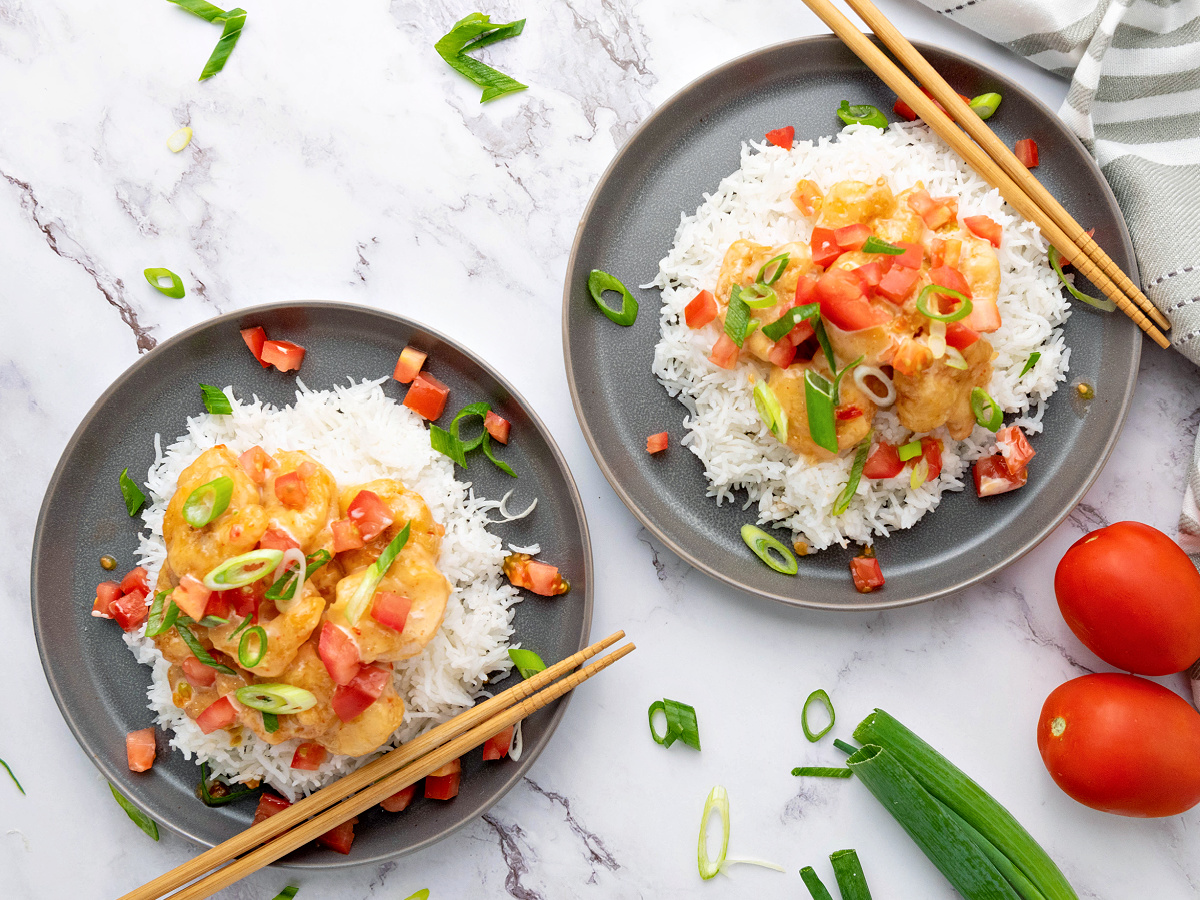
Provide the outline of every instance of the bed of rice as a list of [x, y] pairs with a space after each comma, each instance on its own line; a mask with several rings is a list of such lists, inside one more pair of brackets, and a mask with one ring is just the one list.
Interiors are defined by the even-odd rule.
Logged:
[[[983, 214], [1002, 224], [1000, 309], [1003, 325], [988, 338], [998, 353], [989, 392], [1028, 435], [1039, 433], [1046, 402], [1066, 375], [1069, 358], [1060, 327], [1071, 310], [1047, 257], [1048, 247], [1036, 225], [1024, 220], [922, 124], [892, 124], [887, 130], [851, 125], [832, 138], [797, 143], [791, 151], [755, 141], [742, 146], [740, 169], [724, 179], [692, 215], [682, 215], [673, 245], [650, 285], [662, 289], [661, 335], [652, 369], [664, 387], [686, 407], [684, 444], [704, 462], [709, 497], [733, 502], [736, 489], [746, 490], [745, 506], [757, 504], [759, 522], [786, 528], [815, 549], [855, 542], [868, 544], [895, 529], [906, 528], [937, 507], [944, 491], [963, 491], [971, 460], [996, 451], [994, 436], [978, 425], [965, 441], [951, 440], [943, 427], [932, 433], [944, 442], [942, 476], [913, 490], [907, 472], [888, 480], [862, 479], [848, 511], [834, 518], [829, 511], [848, 480], [852, 453], [821, 464], [808, 463], [770, 435], [751, 399], [755, 379], [767, 377], [769, 366], [743, 355], [734, 371], [717, 367], [707, 358], [721, 330], [720, 320], [696, 331], [685, 326], [683, 308], [702, 289], [713, 290], [726, 249], [738, 238], [771, 245], [810, 238], [812, 227], [789, 199], [799, 179], [813, 179], [824, 191], [837, 181], [853, 179], [872, 183], [883, 176], [896, 194], [920, 181], [933, 196], [957, 196], [960, 217]], [[898, 444], [910, 439], [893, 410], [882, 410], [875, 418], [876, 438]], [[1024, 378], [1019, 375], [1034, 350], [1042, 356]]]
[[[152, 503], [142, 514], [146, 530], [140, 535], [139, 563], [147, 568], [152, 585], [165, 558], [161, 521], [182, 470], [204, 450], [224, 442], [236, 455], [257, 444], [270, 453], [281, 449], [306, 451], [331, 471], [340, 487], [384, 477], [396, 478], [421, 495], [445, 531], [438, 567], [453, 585], [441, 629], [421, 655], [395, 664], [395, 685], [406, 706], [405, 718], [390, 743], [406, 741], [474, 704], [490, 673], [507, 673], [512, 666], [507, 654], [513, 611], [520, 594], [502, 577], [501, 565], [506, 552], [500, 539], [487, 531], [491, 513], [502, 504], [476, 498], [469, 485], [455, 480], [452, 461], [431, 448], [427, 429], [417, 415], [385, 396], [380, 386], [385, 379], [355, 383], [325, 391], [309, 391], [300, 380], [295, 403], [279, 410], [257, 399], [241, 403], [226, 389], [234, 410], [231, 416], [200, 415], [187, 421], [187, 432], [164, 450], [159, 435], [155, 436], [156, 460], [146, 480]], [[239, 783], [259, 778], [293, 800], [373, 759], [330, 755], [317, 771], [291, 770], [290, 761], [299, 739], [270, 746], [244, 728], [238, 738], [220, 730], [206, 736], [173, 702], [167, 675], [169, 665], [142, 628], [124, 638], [140, 662], [154, 668], [148, 699], [159, 726], [173, 733], [170, 744], [189, 758], [207, 761], [213, 773]]]

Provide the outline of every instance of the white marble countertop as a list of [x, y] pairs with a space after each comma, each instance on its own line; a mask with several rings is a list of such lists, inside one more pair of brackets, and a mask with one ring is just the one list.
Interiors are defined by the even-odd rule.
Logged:
[[[564, 378], [558, 322], [567, 252], [587, 196], [616, 149], [655, 106], [704, 70], [770, 42], [825, 31], [797, 0], [569, 0], [531, 5], [505, 0], [486, 9], [498, 21], [528, 15], [525, 35], [488, 50], [494, 64], [531, 85], [529, 91], [480, 107], [478, 91], [441, 63], [431, 44], [472, 6], [436, 0], [250, 2], [248, 26], [225, 71], [205, 84], [195, 81], [218, 32], [162, 1], [115, 7], [76, 0], [0, 0], [0, 297], [6, 320], [0, 332], [0, 531], [13, 563], [2, 571], [0, 749], [29, 792], [22, 798], [0, 774], [0, 897], [44, 899], [116, 896], [189, 858], [197, 848], [168, 833], [154, 845], [126, 819], [60, 717], [39, 666], [29, 610], [28, 562], [37, 510], [58, 457], [77, 424], [110, 381], [158, 341], [216, 313], [267, 301], [325, 297], [406, 313], [456, 337], [504, 371], [549, 424], [572, 466], [589, 514], [597, 568], [594, 636], [625, 627], [641, 649], [578, 693], [560, 729], [525, 781], [480, 820], [426, 851], [389, 864], [321, 875], [265, 870], [220, 895], [267, 900], [291, 881], [305, 898], [404, 897], [425, 886], [434, 898], [803, 897], [797, 870], [849, 845], [859, 850], [876, 897], [953, 898], [953, 890], [859, 784], [796, 781], [789, 769], [829, 759], [826, 745], [809, 745], [800, 733], [799, 704], [815, 686], [828, 688], [847, 727], [878, 705], [895, 712], [994, 792], [1043, 843], [1084, 897], [1192, 898], [1200, 887], [1199, 810], [1167, 820], [1131, 820], [1090, 811], [1062, 795], [1046, 775], [1034, 743], [1035, 718], [1048, 691], [1071, 676], [1103, 667], [1069, 632], [1054, 604], [1051, 573], [1062, 552], [1084, 531], [1113, 520], [1137, 518], [1174, 534], [1185, 465], [1196, 433], [1199, 374], [1180, 357], [1147, 344], [1132, 414], [1110, 462], [1078, 510], [1039, 548], [995, 578], [949, 599], [888, 613], [844, 615], [799, 611], [741, 595], [691, 570], [648, 536], [605, 483], [578, 430]], [[908, 0], [880, 1], [909, 36], [951, 46], [1009, 73], [1057, 108], [1067, 85]], [[733, 854], [778, 861], [786, 875], [742, 866], [730, 877], [702, 884], [693, 861], [699, 815], [707, 790], [719, 782], [730, 790]], [[705, 751], [661, 750], [646, 735], [645, 707], [661, 695], [688, 699], [700, 708]], [[142, 269], [161, 264], [184, 276], [188, 297], [170, 301], [145, 285]], [[166, 136], [185, 123], [196, 131], [192, 146], [175, 156], [164, 149]], [[517, 353], [533, 329], [544, 329], [541, 353]], [[438, 303], [418, 288], [440, 278]]]

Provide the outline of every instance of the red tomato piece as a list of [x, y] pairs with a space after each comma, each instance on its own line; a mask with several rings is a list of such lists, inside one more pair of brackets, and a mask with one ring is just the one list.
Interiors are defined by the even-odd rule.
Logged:
[[982, 498], [1008, 492], [1022, 487], [1027, 481], [1028, 473], [1024, 469], [1018, 474], [1011, 474], [1004, 459], [1000, 454], [981, 458], [976, 461], [973, 468], [973, 475], [978, 496]]
[[926, 437], [921, 439], [922, 457], [928, 466], [927, 481], [932, 481], [940, 476], [942, 468], [942, 452], [943, 446], [941, 440], [933, 437]]
[[349, 722], [366, 710], [380, 695], [392, 677], [392, 672], [378, 665], [362, 665], [349, 683], [336, 687], [331, 702], [331, 707], [342, 722]]
[[853, 270], [859, 278], [864, 293], [869, 294], [879, 285], [885, 273], [885, 267], [883, 263], [875, 261], [860, 266]]
[[229, 604], [232, 611], [242, 617], [252, 615], [256, 617], [263, 593], [269, 585], [264, 584], [264, 579], [249, 585], [220, 592]]
[[270, 363], [264, 361], [262, 353], [266, 338], [265, 329], [261, 327], [256, 327], [241, 329], [241, 334], [251, 353], [264, 369], [269, 367]]
[[884, 586], [885, 582], [877, 557], [868, 557], [860, 556], [850, 559], [850, 568], [855, 588], [861, 593], [869, 593]]
[[225, 592], [213, 592], [210, 596], [205, 608], [204, 617], [211, 616], [228, 620], [232, 614], [233, 606], [232, 598]]
[[146, 569], [139, 566], [130, 571], [122, 580], [119, 585], [121, 593], [128, 593], [137, 589], [149, 594], [150, 588], [147, 579], [148, 574]]
[[819, 276], [810, 272], [802, 275], [798, 278], [796, 287], [792, 303], [792, 307], [806, 305], [815, 301], [815, 292], [816, 286]]
[[261, 360], [272, 365], [280, 371], [284, 372], [299, 370], [306, 352], [304, 347], [288, 341], [268, 340], [263, 344]]
[[390, 508], [374, 492], [363, 490], [358, 493], [351, 502], [347, 510], [348, 517], [357, 527], [360, 534], [364, 541], [372, 540], [386, 530], [395, 520]]
[[182, 662], [182, 668], [186, 679], [194, 688], [210, 687], [215, 683], [217, 671], [193, 656], [189, 656]]
[[360, 667], [359, 651], [351, 637], [343, 630], [329, 621], [324, 621], [318, 640], [318, 654], [334, 682], [339, 685], [349, 684], [357, 674]]
[[904, 100], [897, 99], [893, 107], [893, 111], [902, 118], [908, 121], [914, 121], [918, 118], [916, 113]]
[[93, 616], [112, 619], [111, 604], [123, 595], [117, 582], [107, 581], [100, 583], [97, 587], [92, 613]]
[[699, 329], [709, 324], [717, 317], [718, 311], [716, 303], [712, 293], [706, 290], [701, 290], [685, 307], [685, 321], [688, 327], [694, 329]]
[[998, 431], [996, 437], [999, 449], [999, 453], [1004, 459], [1010, 473], [1016, 475], [1025, 470], [1028, 463], [1036, 453], [1019, 427], [1015, 425], [1011, 425]]
[[208, 706], [196, 719], [196, 723], [205, 735], [233, 724], [237, 718], [236, 710], [227, 696], [223, 696]]
[[932, 353], [928, 347], [916, 341], [907, 338], [902, 341], [893, 358], [892, 365], [895, 371], [905, 376], [912, 377], [927, 368], [932, 362]]
[[290, 807], [291, 802], [277, 795], [264, 791], [260, 796], [252, 824], [256, 825], [268, 818]]
[[450, 390], [447, 386], [428, 373], [423, 372], [415, 377], [404, 399], [403, 404], [429, 421], [434, 421], [443, 413]]
[[794, 361], [797, 351], [797, 345], [792, 342], [789, 335], [776, 342], [769, 354], [769, 361], [780, 368], [786, 368]]
[[924, 249], [921, 244], [910, 242], [896, 242], [896, 246], [905, 248], [905, 253], [889, 257], [893, 262], [893, 267], [898, 266], [911, 269], [920, 269], [924, 258]]
[[173, 591], [170, 598], [179, 608], [182, 613], [197, 621], [203, 617], [212, 591], [201, 581], [190, 574], [186, 574], [181, 579], [179, 584]]
[[511, 725], [500, 732], [488, 739], [483, 746], [482, 758], [486, 761], [500, 759], [507, 756], [512, 742], [515, 727]]
[[355, 817], [341, 824], [316, 838], [316, 843], [342, 854], [349, 854], [354, 838], [354, 829], [359, 817]]
[[669, 444], [669, 433], [664, 431], [647, 437], [646, 448], [648, 453], [657, 453], [666, 450]]
[[834, 229], [834, 240], [843, 251], [859, 250], [871, 235], [871, 230], [866, 224], [856, 223]]
[[853, 331], [871, 327], [889, 322], [893, 317], [887, 310], [872, 305], [863, 294], [861, 282], [853, 270], [835, 268], [826, 271], [819, 279], [816, 288], [816, 293], [820, 303], [822, 317], [843, 331]]
[[357, 549], [363, 547], [365, 543], [357, 525], [349, 519], [334, 520], [330, 525], [333, 539], [333, 549], [336, 554], [348, 550]]
[[897, 447], [891, 443], [879, 442], [870, 452], [863, 469], [863, 476], [869, 479], [883, 479], [895, 477], [903, 471], [904, 463], [900, 460]]
[[[972, 298], [971, 286], [957, 269], [947, 266], [940, 266], [931, 269], [929, 273], [932, 284], [951, 289]], [[945, 303], [945, 309], [950, 310], [950, 301], [957, 305], [957, 299], [940, 296], [940, 300]]]
[[786, 150], [791, 150], [794, 142], [794, 126], [787, 126], [782, 128], [777, 129], [767, 132], [765, 136], [767, 141]]
[[794, 347], [798, 347], [815, 334], [814, 327], [812, 323], [808, 321], [802, 321], [796, 325], [786, 337], [786, 340], [791, 343]]
[[1001, 319], [997, 303], [995, 301], [976, 298], [973, 302], [972, 312], [960, 322], [966, 327], [978, 332], [990, 333], [995, 331], [1001, 326]]
[[299, 472], [293, 471], [279, 476], [274, 482], [274, 492], [277, 498], [284, 506], [295, 510], [302, 509], [308, 501], [308, 488]]
[[557, 567], [533, 559], [528, 553], [513, 553], [506, 557], [503, 563], [504, 574], [514, 586], [522, 587], [543, 596], [553, 596], [565, 594], [571, 586], [561, 575]]
[[484, 427], [494, 441], [507, 445], [511, 426], [509, 421], [490, 410], [485, 414]]
[[402, 811], [410, 805], [415, 796], [416, 784], [406, 787], [382, 801], [380, 805], [385, 811], [392, 812], [397, 812]]
[[953, 208], [947, 198], [932, 198], [926, 190], [920, 189], [910, 194], [907, 200], [908, 206], [921, 217], [928, 228], [936, 230], [954, 219], [956, 212], [956, 202]]
[[728, 334], [722, 333], [714, 345], [713, 349], [708, 358], [713, 363], [721, 368], [732, 369], [737, 361], [740, 349]]
[[853, 405], [847, 406], [838, 406], [835, 410], [835, 419], [838, 421], [848, 421], [859, 417], [863, 415], [863, 410]]
[[1036, 142], [1032, 139], [1023, 139], [1017, 141], [1015, 147], [1015, 154], [1020, 162], [1025, 166], [1030, 169], [1038, 166], [1039, 162], [1038, 148]]
[[404, 384], [411, 383], [420, 371], [427, 358], [427, 354], [407, 345], [401, 352], [394, 370], [393, 379]]
[[380, 591], [374, 596], [370, 614], [375, 621], [385, 626], [392, 628], [398, 632], [402, 632], [411, 608], [411, 599], [401, 594], [388, 591]]
[[980, 334], [960, 322], [948, 322], [946, 332], [946, 342], [948, 346], [962, 350], [979, 340]]
[[458, 758], [432, 772], [425, 780], [424, 794], [426, 798], [445, 800], [451, 799], [458, 795], [461, 769], [461, 762]]
[[285, 552], [289, 549], [299, 549], [300, 545], [288, 532], [280, 528], [268, 528], [264, 533], [257, 546], [260, 549], [277, 549]]
[[156, 743], [155, 728], [151, 727], [128, 733], [126, 738], [127, 760], [129, 769], [134, 772], [145, 772], [151, 768], [155, 759], [156, 751]]
[[290, 765], [294, 769], [316, 771], [325, 760], [327, 753], [326, 748], [317, 742], [304, 742], [299, 745], [294, 752]]
[[239, 463], [251, 480], [258, 484], [264, 484], [267, 479], [269, 469], [274, 468], [278, 463], [260, 447], [256, 445], [239, 456]]
[[141, 625], [146, 619], [149, 612], [146, 603], [147, 593], [138, 588], [112, 602], [109, 608], [112, 617], [125, 632], [131, 632]]
[[833, 263], [843, 252], [835, 239], [835, 234], [833, 230], [821, 227], [817, 227], [812, 230], [811, 244], [812, 261], [819, 266], [827, 267]]
[[791, 199], [798, 209], [806, 216], [811, 217], [817, 214], [823, 204], [823, 196], [818, 184], [808, 179], [798, 181], [795, 191], [791, 194]]
[[901, 303], [909, 294], [920, 276], [920, 269], [903, 267], [896, 263], [880, 280], [877, 289], [878, 293], [897, 304]]
[[999, 248], [1002, 234], [1002, 229], [999, 223], [987, 216], [978, 215], [963, 218], [963, 222], [972, 233], [981, 238], [988, 240], [994, 247]]

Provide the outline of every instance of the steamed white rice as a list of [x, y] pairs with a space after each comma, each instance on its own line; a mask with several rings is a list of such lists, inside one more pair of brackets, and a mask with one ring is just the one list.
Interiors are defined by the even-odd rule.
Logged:
[[[507, 552], [500, 539], [487, 531], [490, 511], [499, 510], [501, 519], [510, 518], [501, 502], [477, 499], [467, 483], [456, 481], [451, 460], [431, 448], [427, 429], [417, 415], [384, 395], [381, 379], [311, 392], [299, 380], [295, 403], [279, 410], [257, 399], [242, 403], [226, 388], [234, 412], [229, 416], [203, 415], [188, 419], [186, 433], [163, 450], [160, 436], [155, 436], [156, 460], [146, 480], [152, 504], [141, 514], [145, 527], [137, 554], [153, 585], [166, 554], [162, 533], [163, 515], [183, 469], [205, 450], [223, 442], [236, 455], [257, 444], [268, 452], [303, 449], [331, 471], [340, 487], [386, 477], [396, 478], [422, 496], [445, 533], [437, 566], [453, 585], [441, 628], [421, 655], [395, 664], [395, 685], [406, 706], [404, 719], [388, 746], [408, 740], [475, 704], [489, 675], [503, 676], [512, 668], [508, 653], [513, 610], [520, 594], [502, 577], [501, 564]], [[206, 735], [174, 704], [167, 676], [169, 665], [142, 628], [124, 637], [139, 662], [154, 667], [148, 702], [161, 727], [173, 733], [169, 743], [186, 757], [206, 761], [214, 774], [238, 783], [260, 779], [293, 800], [351, 771], [375, 757], [329, 756], [316, 772], [289, 768], [298, 738], [271, 747], [244, 727], [237, 738], [222, 730]]]
[[[789, 199], [799, 179], [812, 179], [825, 191], [836, 182], [851, 179], [872, 183], [882, 176], [896, 194], [921, 181], [932, 196], [957, 196], [960, 216], [986, 215], [1002, 225], [1000, 310], [1003, 326], [988, 337], [998, 354], [988, 392], [1027, 434], [1039, 433], [1046, 402], [1066, 376], [1069, 358], [1060, 327], [1071, 311], [1047, 258], [1048, 247], [1037, 226], [1020, 218], [994, 190], [923, 124], [894, 124], [885, 130], [854, 124], [832, 138], [797, 143], [790, 151], [764, 143], [743, 144], [740, 169], [724, 179], [692, 215], [682, 215], [673, 245], [650, 285], [662, 289], [661, 335], [652, 369], [664, 387], [686, 407], [684, 444], [704, 462], [709, 494], [719, 503], [734, 501], [737, 489], [746, 490], [745, 506], [758, 505], [758, 522], [786, 528], [815, 549], [855, 542], [867, 544], [897, 528], [908, 528], [937, 506], [944, 491], [963, 491], [972, 460], [996, 451], [994, 435], [977, 425], [966, 441], [951, 440], [944, 427], [932, 433], [944, 442], [941, 477], [912, 490], [908, 470], [891, 480], [861, 480], [849, 510], [836, 518], [829, 511], [848, 480], [852, 453], [822, 464], [810, 464], [772, 437], [759, 417], [752, 398], [754, 380], [767, 377], [769, 367], [744, 355], [735, 370], [719, 368], [706, 359], [722, 328], [719, 320], [697, 331], [686, 327], [682, 310], [698, 291], [714, 287], [726, 249], [738, 238], [769, 245], [810, 239], [812, 226]], [[875, 418], [876, 438], [898, 444], [911, 439], [893, 410], [881, 410]], [[1023, 378], [1019, 374], [1034, 350], [1042, 356]]]

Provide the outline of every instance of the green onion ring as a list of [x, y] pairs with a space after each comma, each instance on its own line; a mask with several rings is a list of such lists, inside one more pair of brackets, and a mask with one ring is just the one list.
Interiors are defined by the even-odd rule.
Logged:
[[896, 255], [902, 255], [906, 252], [906, 248], [900, 247], [879, 238], [873, 235], [870, 235], [861, 249], [865, 253], [875, 254]]
[[[790, 253], [786, 252], [762, 264], [755, 281], [759, 284], [763, 284], [769, 286], [774, 284], [781, 276], [789, 263]], [[765, 277], [765, 274], [770, 267], [778, 262], [778, 266], [774, 271], [772, 275], [769, 279]]]
[[390, 568], [396, 557], [408, 541], [411, 523], [409, 521], [395, 537], [376, 561], [367, 571], [347, 606], [344, 614], [351, 626], [356, 625], [370, 605], [377, 587], [384, 576]]
[[[483, 425], [482, 421], [491, 409], [490, 404], [484, 400], [464, 407], [459, 411], [452, 421], [449, 430], [452, 437], [460, 442], [464, 453], [471, 452], [481, 445], [487, 432]], [[480, 424], [481, 432], [477, 437], [469, 441], [463, 440], [460, 435], [460, 429], [465, 420], [468, 420], [473, 417], [478, 417], [482, 420]]]
[[[750, 549], [765, 563], [776, 572], [787, 575], [794, 575], [798, 570], [798, 563], [792, 551], [772, 536], [760, 528], [750, 524], [744, 524], [741, 529], [741, 537]], [[782, 562], [776, 560], [769, 551], [774, 551], [782, 558]]]
[[166, 591], [161, 591], [156, 594], [149, 612], [146, 625], [145, 636], [152, 637], [162, 634], [175, 624], [180, 611], [174, 601], [167, 602], [170, 592]]
[[[704, 807], [698, 842], [698, 867], [700, 876], [706, 881], [718, 875], [727, 854], [730, 832], [729, 804], [727, 791], [722, 785], [716, 785], [709, 793]], [[721, 849], [715, 862], [709, 858], [707, 844], [708, 825], [711, 813], [715, 808], [721, 820], [722, 836]]]
[[694, 707], [680, 702], [664, 698], [663, 703], [668, 726], [668, 733], [671, 737], [666, 747], [677, 738], [697, 751], [701, 750], [697, 719]]
[[856, 450], [847, 484], [836, 500], [830, 512], [835, 516], [840, 515], [848, 509], [857, 491], [869, 452], [873, 436], [873, 429], [871, 429]]
[[227, 476], [221, 476], [194, 489], [184, 503], [181, 511], [184, 521], [193, 528], [201, 528], [210, 523], [224, 512], [229, 507], [234, 486], [233, 478]]
[[839, 372], [836, 375], [833, 382], [833, 399], [836, 406], [840, 401], [840, 382], [847, 372], [864, 362], [865, 356], [861, 356], [849, 363]]
[[998, 93], [993, 92], [989, 92], [977, 96], [971, 99], [968, 105], [983, 120], [989, 119], [996, 111], [1002, 100], [1002, 96]]
[[751, 309], [769, 309], [778, 304], [778, 298], [774, 289], [764, 284], [758, 282], [741, 287], [741, 296], [744, 303]]
[[[631, 293], [617, 278], [601, 270], [592, 270], [587, 281], [588, 290], [597, 306], [610, 320], [619, 325], [627, 327], [633, 325], [638, 313], [638, 303]], [[614, 291], [622, 296], [622, 307], [620, 311], [613, 310], [602, 300], [604, 291]]]
[[649, 725], [650, 730], [653, 740], [658, 744], [665, 747], [669, 747], [675, 740], [675, 736], [671, 734], [668, 721], [668, 726], [663, 735], [659, 735], [655, 728], [654, 721], [654, 714], [661, 711], [666, 719], [665, 701], [659, 700], [651, 704], [648, 711]]
[[[177, 274], [166, 268], [148, 268], [144, 270], [144, 275], [148, 283], [161, 293], [174, 299], [185, 297], [185, 290], [182, 280]], [[160, 281], [161, 277], [171, 279], [171, 285], [164, 287]]]
[[1067, 281], [1061, 265], [1061, 256], [1055, 247], [1051, 246], [1048, 253], [1049, 261], [1063, 285], [1074, 298], [1101, 310], [1109, 312], [1113, 311], [1117, 308], [1115, 303], [1107, 298], [1103, 299], [1084, 294]]
[[882, 129], [886, 128], [888, 124], [886, 117], [880, 110], [872, 105], [862, 104], [851, 106], [847, 100], [843, 100], [836, 111], [837, 115], [846, 125], [863, 124]]
[[810, 435], [816, 444], [833, 453], [839, 452], [836, 431], [834, 384], [815, 370], [807, 369], [805, 375], [806, 411]]
[[[198, 787], [200, 798], [207, 806], [214, 807], [224, 805], [233, 802], [256, 792], [254, 789], [243, 786], [241, 790], [231, 792], [222, 796], [214, 796], [209, 789], [209, 778], [207, 764], [203, 762], [200, 765], [200, 781]], [[225, 783], [212, 779], [214, 783], [220, 784], [224, 787], [229, 787]]]
[[246, 707], [277, 715], [299, 713], [311, 708], [317, 704], [316, 697], [309, 691], [292, 685], [281, 683], [262, 683], [249, 685], [238, 689], [235, 693], [237, 700]]
[[[812, 692], [806, 700], [803, 706], [801, 716], [801, 725], [806, 738], [811, 742], [817, 742], [833, 728], [836, 718], [834, 707], [828, 693], [823, 689], [819, 689]], [[814, 733], [808, 723], [809, 709], [814, 702], [822, 703], [829, 715], [829, 722], [821, 731]]]
[[[291, 583], [299, 572], [289, 568], [265, 592], [264, 597], [274, 601], [283, 599], [289, 595]], [[313, 573], [332, 560], [332, 555], [328, 550], [320, 549], [306, 557], [305, 581], [312, 577]]]
[[997, 432], [1003, 423], [1003, 411], [993, 398], [981, 388], [976, 387], [971, 390], [970, 404], [976, 420], [979, 425], [993, 432]]
[[546, 669], [546, 665], [536, 652], [522, 648], [517, 648], [508, 650], [508, 655], [523, 679], [527, 679]]
[[491, 435], [485, 431], [483, 435], [483, 441], [482, 445], [485, 456], [489, 461], [499, 469], [508, 475], [515, 478], [518, 477], [512, 467], [502, 460], [497, 459], [494, 454], [491, 445]]
[[205, 575], [202, 582], [213, 591], [222, 591], [251, 584], [271, 574], [282, 560], [284, 554], [282, 550], [274, 549], [259, 549], [233, 557], [219, 565]]
[[[930, 319], [946, 323], [958, 321], [970, 316], [973, 306], [971, 299], [962, 293], [940, 285], [930, 284], [920, 291], [916, 304], [917, 310]], [[931, 311], [928, 304], [928, 298], [933, 294], [948, 296], [962, 301], [952, 313], [942, 314]]]
[[761, 380], [756, 383], [753, 393], [756, 408], [760, 416], [772, 434], [782, 443], [786, 443], [788, 435], [788, 417], [774, 392], [766, 381]]
[[969, 369], [969, 365], [962, 353], [959, 349], [952, 347], [947, 347], [945, 354], [945, 365], [958, 370], [965, 371]]
[[846, 767], [797, 767], [792, 770], [791, 775], [799, 777], [819, 777], [848, 778], [852, 776], [852, 771]]
[[[250, 669], [260, 664], [267, 652], [268, 646], [268, 638], [264, 629], [260, 626], [255, 625], [246, 630], [241, 637], [238, 648], [238, 657], [239, 663], [243, 668]], [[256, 635], [259, 639], [257, 656], [251, 657], [249, 650], [250, 638]]]
[[233, 669], [217, 662], [198, 640], [182, 620], [187, 617], [180, 616], [174, 626], [177, 632], [196, 658], [203, 664], [223, 674], [233, 675], [237, 674]]
[[906, 462], [919, 456], [923, 453], [920, 440], [914, 440], [898, 448], [898, 454], [899, 458], [902, 462]]

